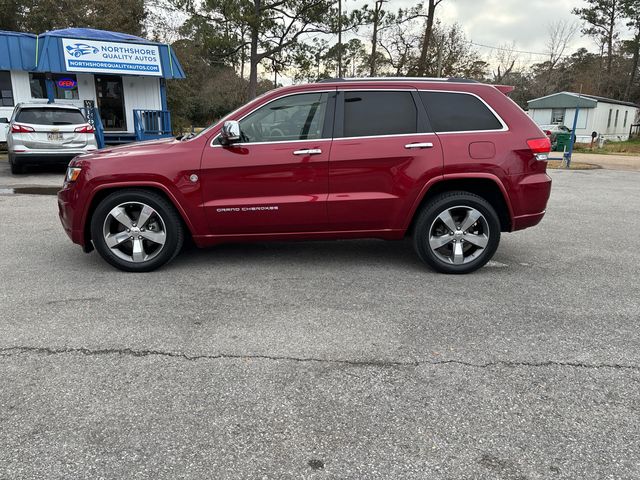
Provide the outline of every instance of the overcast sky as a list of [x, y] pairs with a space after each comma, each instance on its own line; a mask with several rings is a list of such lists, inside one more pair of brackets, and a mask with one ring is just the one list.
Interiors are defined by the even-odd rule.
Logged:
[[[498, 45], [515, 41], [519, 49], [541, 52], [545, 51], [546, 34], [549, 24], [558, 20], [580, 23], [578, 17], [571, 13], [573, 8], [583, 6], [584, 2], [580, 0], [445, 0], [440, 5], [439, 17], [447, 23], [459, 23], [465, 31], [469, 39], [477, 43], [492, 45]], [[583, 38], [579, 32], [575, 38], [572, 50], [581, 46], [589, 48], [594, 48], [593, 40]], [[400, 4], [403, 0], [393, 0], [389, 3], [396, 3]]]
[[[581, 7], [585, 5], [584, 0], [444, 0], [436, 9], [436, 17], [447, 24], [458, 23], [466, 33], [468, 40], [477, 43], [492, 46], [498, 46], [515, 43], [517, 49], [536, 52], [545, 52], [546, 35], [549, 24], [558, 20], [565, 20], [581, 25], [578, 17], [571, 13], [574, 7]], [[569, 54], [581, 46], [595, 52], [597, 47], [591, 38], [585, 37], [578, 31], [568, 49]], [[419, 0], [389, 0], [384, 8], [391, 10], [396, 10], [401, 7], [405, 8], [416, 4]], [[376, 0], [343, 0], [348, 10], [367, 4], [372, 7]], [[533, 63], [543, 60], [543, 56], [529, 55], [521, 55], [520, 60], [525, 63]], [[477, 47], [483, 56], [495, 55], [495, 50]]]

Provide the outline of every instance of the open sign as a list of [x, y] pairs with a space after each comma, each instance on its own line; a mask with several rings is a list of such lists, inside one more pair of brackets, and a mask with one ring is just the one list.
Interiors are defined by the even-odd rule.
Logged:
[[78, 83], [74, 80], [70, 78], [62, 78], [57, 81], [57, 85], [59, 88], [66, 89], [71, 89], [76, 88], [77, 84]]

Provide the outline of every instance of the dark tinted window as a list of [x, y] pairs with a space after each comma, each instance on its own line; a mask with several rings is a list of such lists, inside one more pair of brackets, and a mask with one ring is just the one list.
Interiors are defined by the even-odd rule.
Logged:
[[379, 92], [367, 91], [365, 92], [345, 92], [344, 115], [344, 137], [417, 133], [417, 113], [411, 92]]
[[6, 71], [0, 71], [0, 106], [13, 106], [14, 102], [12, 90], [12, 84], [11, 79], [10, 72]]
[[45, 74], [39, 73], [30, 73], [29, 76], [31, 97], [36, 99], [40, 99], [47, 98], [46, 86], [45, 79]]
[[434, 132], [497, 130], [502, 129], [502, 125], [496, 117], [479, 98], [472, 95], [455, 93], [433, 92], [419, 92], [426, 109]]
[[43, 125], [67, 125], [82, 124], [87, 123], [82, 113], [78, 110], [55, 108], [24, 108], [19, 111], [16, 118], [15, 122]]

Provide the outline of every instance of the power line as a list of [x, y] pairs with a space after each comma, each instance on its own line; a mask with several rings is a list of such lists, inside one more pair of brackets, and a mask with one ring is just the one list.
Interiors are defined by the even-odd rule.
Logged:
[[[496, 50], [511, 52], [549, 57], [551, 53], [536, 52], [509, 48], [507, 47], [501, 47], [483, 44], [475, 42], [468, 40], [463, 42], [474, 46]], [[352, 32], [353, 35], [357, 37], [369, 40], [370, 36], [366, 34], [362, 34], [357, 32]], [[570, 54], [560, 55], [560, 58], [566, 58], [571, 56]]]
[[[529, 51], [519, 50], [506, 47], [499, 47], [488, 45], [478, 43], [471, 41], [466, 42], [475, 46], [487, 48], [497, 50], [534, 55], [549, 57], [551, 55], [548, 53], [537, 52]], [[567, 57], [571, 55], [564, 55], [561, 57]]]
[[[474, 46], [494, 50], [504, 51], [524, 54], [535, 55], [549, 58], [551, 53], [547, 52], [539, 52], [523, 50], [508, 48], [510, 47], [502, 47], [484, 44], [475, 42], [468, 40], [464, 40], [463, 42]], [[357, 38], [365, 39], [370, 40], [370, 35], [361, 33], [354, 31], [350, 33]], [[572, 56], [572, 54], [566, 54], [560, 55], [556, 58], [568, 58]]]

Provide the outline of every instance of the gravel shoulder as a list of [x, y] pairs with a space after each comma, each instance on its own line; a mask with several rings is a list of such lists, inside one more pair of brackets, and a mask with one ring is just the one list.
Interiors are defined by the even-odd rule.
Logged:
[[631, 155], [601, 154], [574, 153], [572, 159], [575, 161], [589, 163], [598, 165], [606, 169], [629, 171], [640, 171], [640, 157]]

